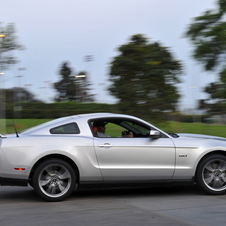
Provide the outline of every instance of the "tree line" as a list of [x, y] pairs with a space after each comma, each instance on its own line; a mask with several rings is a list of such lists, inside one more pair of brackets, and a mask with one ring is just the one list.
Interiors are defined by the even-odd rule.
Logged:
[[[159, 42], [151, 42], [145, 35], [139, 34], [135, 34], [130, 37], [128, 42], [118, 47], [118, 55], [114, 57], [110, 63], [109, 80], [111, 84], [107, 89], [110, 95], [114, 96], [118, 101], [112, 108], [122, 113], [127, 113], [135, 115], [142, 111], [143, 118], [151, 115], [159, 115], [160, 119], [166, 112], [176, 112], [178, 109], [178, 104], [180, 97], [177, 86], [183, 71], [183, 66], [180, 60], [176, 59], [169, 48], [163, 45]], [[194, 18], [192, 22], [187, 28], [185, 32], [185, 37], [191, 40], [194, 47], [193, 52], [193, 58], [203, 65], [205, 71], [214, 71], [218, 76], [217, 81], [206, 86], [204, 90], [209, 97], [199, 101], [199, 108], [206, 111], [211, 115], [224, 114], [226, 107], [226, 66], [225, 62], [226, 50], [226, 23], [225, 19], [226, 5], [226, 0], [217, 0], [216, 9], [206, 11], [200, 16]], [[88, 75], [84, 70], [75, 75], [67, 62], [62, 62], [59, 73], [61, 77], [59, 81], [53, 84], [54, 87], [57, 92], [55, 103], [59, 103], [70, 102], [88, 104], [95, 102], [95, 98], [91, 91]], [[10, 64], [16, 63], [16, 59], [8, 54], [12, 50], [21, 49], [21, 45], [17, 44], [13, 25], [0, 26], [0, 33], [5, 34], [0, 43], [0, 69], [7, 69]], [[16, 96], [11, 89], [6, 90], [7, 107], [14, 105], [19, 102], [26, 102], [26, 106], [31, 102], [40, 102], [37, 98], [23, 88], [17, 88]], [[76, 80], [76, 76], [80, 78]]]

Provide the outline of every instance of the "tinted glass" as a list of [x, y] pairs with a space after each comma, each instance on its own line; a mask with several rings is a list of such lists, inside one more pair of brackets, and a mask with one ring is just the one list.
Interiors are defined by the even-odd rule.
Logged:
[[69, 123], [71, 124], [67, 124], [63, 125], [50, 129], [50, 133], [53, 134], [79, 134], [80, 132], [80, 131], [77, 124], [75, 123]]

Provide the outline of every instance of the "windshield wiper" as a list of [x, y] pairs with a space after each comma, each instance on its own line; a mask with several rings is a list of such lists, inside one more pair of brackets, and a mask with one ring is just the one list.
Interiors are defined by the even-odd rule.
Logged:
[[174, 133], [167, 133], [174, 138], [178, 138], [180, 136], [178, 134]]

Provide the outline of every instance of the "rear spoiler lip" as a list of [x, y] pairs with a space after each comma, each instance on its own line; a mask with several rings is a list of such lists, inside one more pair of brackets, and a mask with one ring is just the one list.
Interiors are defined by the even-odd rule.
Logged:
[[7, 136], [5, 136], [1, 134], [0, 133], [0, 138], [7, 138]]

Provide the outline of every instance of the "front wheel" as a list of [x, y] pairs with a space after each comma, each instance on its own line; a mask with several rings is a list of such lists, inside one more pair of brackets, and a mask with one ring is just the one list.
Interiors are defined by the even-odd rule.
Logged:
[[222, 155], [213, 155], [206, 158], [202, 161], [198, 167], [196, 177], [196, 181], [198, 185], [201, 189], [209, 194], [212, 194], [221, 195], [226, 193], [226, 157]]
[[40, 164], [35, 171], [33, 177], [33, 187], [37, 194], [38, 194], [44, 199], [47, 201], [61, 201], [70, 196], [74, 189], [76, 184], [76, 175], [72, 167], [66, 162], [62, 160], [58, 159], [50, 159], [52, 160], [47, 160]]

